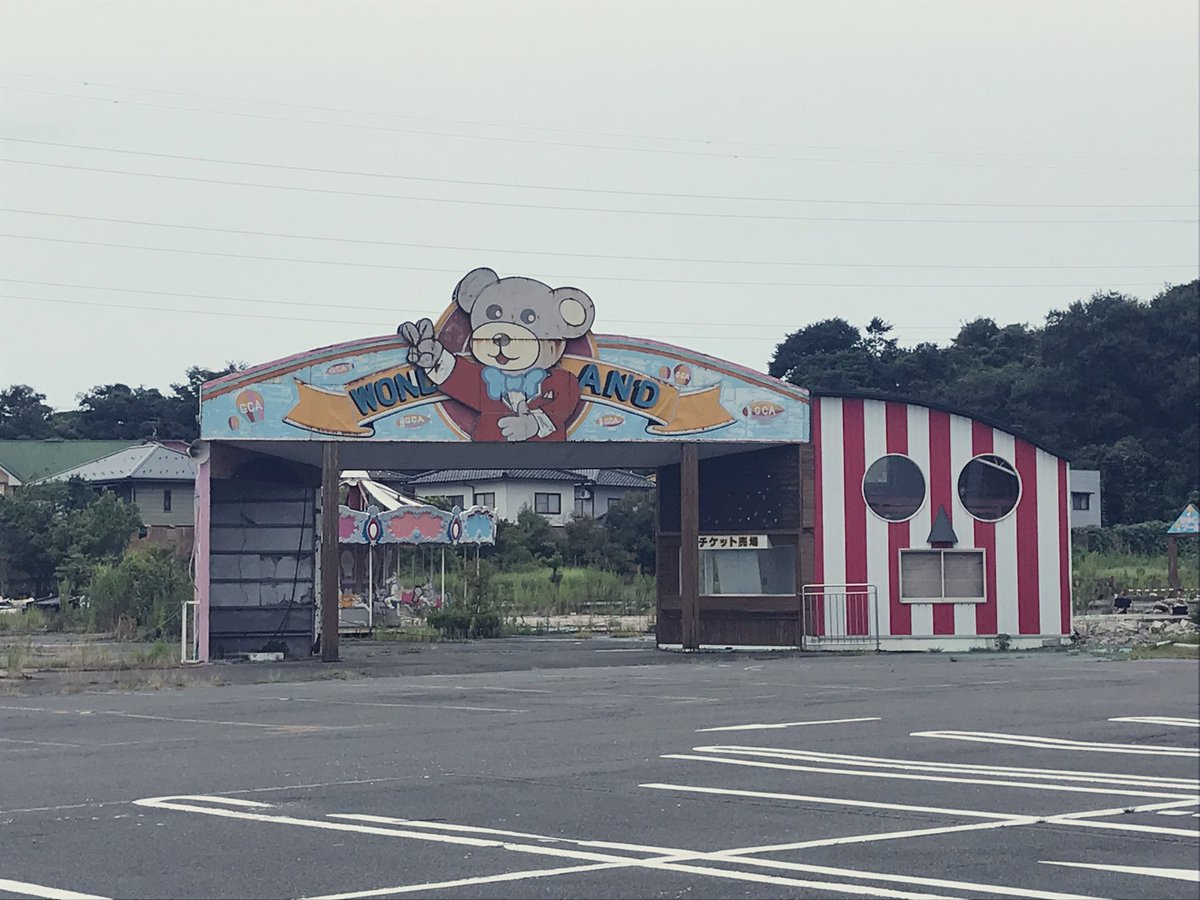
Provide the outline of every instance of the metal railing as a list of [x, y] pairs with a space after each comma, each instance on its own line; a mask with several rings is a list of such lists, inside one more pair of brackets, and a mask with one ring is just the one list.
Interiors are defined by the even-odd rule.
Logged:
[[843, 647], [870, 647], [879, 651], [880, 644], [877, 590], [875, 584], [811, 584], [802, 587], [802, 648]]
[[182, 602], [181, 613], [181, 632], [180, 659], [181, 663], [195, 663], [199, 661], [199, 634], [197, 617], [198, 613], [198, 603], [194, 600]]

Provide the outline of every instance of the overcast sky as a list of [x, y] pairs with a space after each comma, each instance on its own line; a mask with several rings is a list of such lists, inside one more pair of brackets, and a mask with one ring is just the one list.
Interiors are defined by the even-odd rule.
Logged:
[[1040, 324], [1048, 310], [1108, 288], [1147, 297], [1197, 275], [1198, 26], [1195, 0], [940, 2], [696, 2], [496, 2], [221, 2], [0, 0], [0, 386], [27, 381], [62, 409], [92, 385], [117, 381], [165, 388], [192, 364], [257, 363], [333, 342], [393, 331], [400, 320], [442, 310], [459, 276], [478, 265], [584, 288], [597, 303], [597, 331], [658, 338], [762, 369], [786, 331], [835, 315], [861, 326], [875, 314], [894, 322], [903, 343], [950, 340], [961, 322], [978, 316]]

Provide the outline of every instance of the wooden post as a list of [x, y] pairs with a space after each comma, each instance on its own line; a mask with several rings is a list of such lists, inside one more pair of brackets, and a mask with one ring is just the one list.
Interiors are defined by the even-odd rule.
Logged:
[[1178, 569], [1178, 550], [1177, 539], [1175, 535], [1168, 535], [1167, 542], [1168, 576], [1168, 585], [1174, 591], [1180, 591], [1182, 587]]
[[319, 556], [321, 625], [321, 657], [323, 662], [336, 662], [339, 658], [339, 527], [339, 505], [338, 501], [340, 474], [338, 444], [329, 440], [323, 446], [321, 495], [321, 522]]
[[687, 649], [698, 649], [700, 644], [699, 583], [699, 505], [698, 447], [694, 444], [683, 444], [681, 448], [680, 483], [680, 583], [682, 648]]

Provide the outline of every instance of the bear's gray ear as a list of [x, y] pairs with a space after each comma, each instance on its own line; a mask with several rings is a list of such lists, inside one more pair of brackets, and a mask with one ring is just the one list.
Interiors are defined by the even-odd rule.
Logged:
[[564, 287], [553, 290], [552, 297], [557, 302], [559, 316], [564, 324], [562, 336], [567, 339], [574, 339], [582, 336], [590, 330], [595, 320], [595, 310], [593, 301], [586, 293], [579, 289], [571, 287]]
[[477, 268], [470, 272], [461, 279], [454, 291], [454, 300], [461, 308], [469, 314], [481, 293], [487, 288], [499, 280], [497, 273], [489, 268]]

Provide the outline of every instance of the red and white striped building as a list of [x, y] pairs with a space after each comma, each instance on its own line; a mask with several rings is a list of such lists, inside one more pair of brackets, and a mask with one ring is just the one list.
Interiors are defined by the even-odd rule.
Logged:
[[[997, 637], [1007, 635], [1013, 648], [1061, 644], [1071, 632], [1070, 598], [1071, 570], [1067, 461], [1023, 436], [948, 409], [857, 394], [812, 397], [812, 438], [814, 449], [814, 556], [811, 582], [831, 591], [835, 585], [850, 585], [844, 603], [810, 601], [809, 633], [820, 646], [822, 636], [878, 635], [881, 649], [964, 649], [997, 645]], [[856, 595], [854, 585], [873, 587]]]

